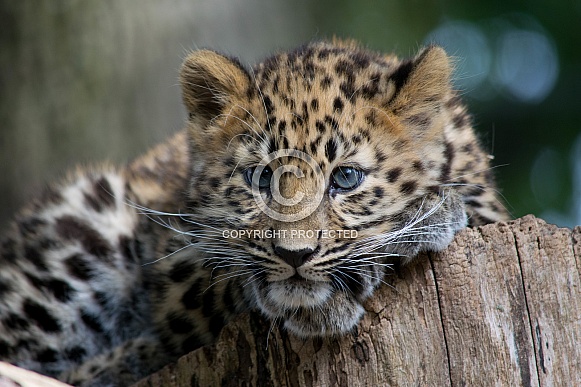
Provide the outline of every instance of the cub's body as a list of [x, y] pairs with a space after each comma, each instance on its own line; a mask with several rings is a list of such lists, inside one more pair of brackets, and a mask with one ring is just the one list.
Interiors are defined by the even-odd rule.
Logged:
[[[180, 73], [184, 99], [190, 117], [186, 129], [124, 168], [108, 166], [74, 172], [65, 181], [55, 185], [19, 214], [0, 245], [0, 359], [71, 382], [89, 385], [126, 385], [172, 361], [179, 356], [212, 341], [231, 317], [244, 310], [256, 310], [300, 337], [343, 334], [354, 328], [363, 313], [362, 302], [372, 295], [389, 266], [385, 258], [412, 259], [419, 251], [444, 249], [460, 228], [505, 219], [506, 215], [496, 196], [486, 153], [478, 145], [467, 112], [450, 85], [451, 62], [441, 48], [430, 47], [404, 62], [364, 50], [352, 42], [319, 42], [269, 58], [249, 72], [236, 61], [210, 51], [193, 52], [186, 60]], [[270, 231], [242, 237], [226, 237], [239, 230]]]

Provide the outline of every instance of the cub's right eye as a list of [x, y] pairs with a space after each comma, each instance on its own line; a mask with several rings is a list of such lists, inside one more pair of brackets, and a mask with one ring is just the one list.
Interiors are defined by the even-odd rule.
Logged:
[[[273, 173], [271, 169], [268, 166], [263, 168], [258, 179], [255, 183], [257, 183], [259, 189], [264, 189], [269, 188]], [[249, 186], [253, 187], [253, 177], [257, 171], [257, 167], [250, 167], [243, 171], [243, 175], [246, 182]]]

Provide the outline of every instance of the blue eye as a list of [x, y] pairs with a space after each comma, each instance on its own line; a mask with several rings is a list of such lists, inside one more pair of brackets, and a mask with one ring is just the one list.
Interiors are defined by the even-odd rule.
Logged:
[[[269, 167], [265, 167], [262, 171], [258, 180], [258, 187], [261, 189], [269, 188], [273, 173]], [[253, 177], [256, 167], [252, 167], [243, 171], [243, 175], [245, 180], [248, 185], [252, 187], [252, 181]]]
[[336, 168], [333, 172], [332, 175], [331, 187], [341, 190], [346, 191], [352, 190], [359, 186], [363, 179], [364, 173], [356, 168], [347, 166], [345, 166]]

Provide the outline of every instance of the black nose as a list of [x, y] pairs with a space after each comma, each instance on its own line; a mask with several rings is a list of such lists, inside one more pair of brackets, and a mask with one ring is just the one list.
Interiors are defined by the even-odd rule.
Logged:
[[276, 246], [274, 250], [275, 250], [276, 254], [280, 257], [287, 263], [293, 267], [296, 268], [302, 265], [314, 251], [312, 248], [306, 248], [298, 250], [289, 250], [279, 246]]

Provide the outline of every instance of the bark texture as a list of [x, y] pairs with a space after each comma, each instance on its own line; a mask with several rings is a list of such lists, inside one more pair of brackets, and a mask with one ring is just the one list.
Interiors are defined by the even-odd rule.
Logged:
[[[386, 283], [366, 304], [367, 313], [356, 331], [344, 337], [309, 340], [296, 339], [255, 314], [244, 314], [227, 326], [216, 343], [193, 352], [138, 383], [137, 387], [215, 386], [435, 386], [513, 386], [581, 385], [581, 226], [573, 230], [558, 228], [532, 216], [527, 216], [507, 224], [501, 223], [461, 231], [446, 251], [420, 257], [412, 264], [399, 268], [386, 278]], [[30, 372], [0, 362], [0, 386], [29, 386], [54, 385]]]
[[507, 224], [499, 223], [460, 232], [446, 251], [421, 257], [411, 264], [397, 269], [366, 304], [367, 314], [354, 334], [337, 338], [302, 340], [291, 336], [254, 314], [243, 315], [225, 328], [215, 345], [199, 349], [137, 384], [141, 387], [166, 386], [372, 386], [446, 385], [459, 386], [521, 385], [526, 386], [581, 385], [581, 227], [573, 230], [558, 228], [532, 216], [527, 216]]

